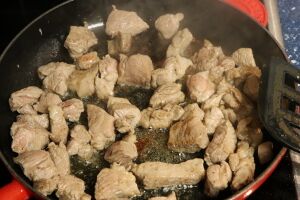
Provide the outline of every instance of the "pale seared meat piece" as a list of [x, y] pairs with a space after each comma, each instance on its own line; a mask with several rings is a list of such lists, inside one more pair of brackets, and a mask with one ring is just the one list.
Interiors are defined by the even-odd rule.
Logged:
[[25, 123], [27, 124], [31, 127], [36, 127], [40, 126], [46, 129], [49, 127], [49, 119], [47, 114], [43, 114], [39, 115], [35, 114], [25, 114], [23, 115], [18, 115], [16, 118], [18, 123], [19, 122]]
[[67, 142], [68, 132], [68, 126], [65, 120], [63, 111], [61, 107], [56, 105], [55, 105], [48, 107], [49, 113], [51, 130], [50, 139], [54, 142], [58, 144], [61, 142], [65, 144]]
[[131, 132], [129, 133], [134, 133], [134, 129], [140, 120], [141, 116], [140, 110], [134, 105], [131, 104], [128, 100], [128, 99], [116, 97], [109, 97], [107, 104], [108, 111], [115, 119], [115, 123], [114, 123], [118, 131], [122, 133]]
[[40, 98], [38, 103], [34, 105], [34, 109], [39, 112], [42, 113], [48, 113], [48, 107], [52, 105], [59, 105], [62, 101], [60, 97], [58, 95], [51, 92], [45, 92], [47, 93], [43, 93]]
[[210, 41], [206, 40], [204, 40], [204, 44], [202, 48], [197, 52], [193, 55], [192, 60], [195, 65], [194, 67], [195, 67], [196, 72], [200, 72], [209, 70], [214, 67], [218, 66], [219, 62], [223, 60], [224, 58], [225, 57], [221, 47], [215, 47]]
[[190, 59], [183, 57], [179, 55], [175, 55], [177, 56], [172, 56], [167, 58], [164, 64], [164, 68], [172, 70], [174, 70], [174, 71], [176, 75], [176, 80], [179, 79], [180, 79], [185, 75], [187, 68], [193, 65], [192, 61]]
[[216, 93], [213, 95], [202, 104], [202, 109], [205, 110], [209, 110], [214, 107], [219, 107], [221, 103], [222, 97], [223, 99], [224, 93], [222, 92], [220, 93]]
[[156, 88], [162, 85], [175, 82], [176, 80], [176, 75], [174, 69], [159, 68], [154, 70], [153, 69], [151, 76], [151, 86], [152, 88]]
[[89, 131], [91, 135], [91, 144], [94, 148], [98, 150], [102, 150], [111, 144], [115, 139], [115, 138], [114, 117], [107, 113], [106, 111], [99, 107], [91, 104], [87, 104], [87, 109], [88, 121]]
[[221, 109], [218, 107], [213, 107], [205, 113], [204, 122], [205, 127], [206, 125], [207, 134], [210, 135], [214, 134], [215, 130], [224, 120], [224, 116]]
[[110, 163], [115, 163], [119, 164], [123, 166], [127, 169], [129, 169], [133, 163], [131, 162], [136, 159], [138, 155], [137, 148], [135, 144], [136, 140], [136, 136], [130, 134], [126, 136], [121, 140], [116, 142], [109, 146], [105, 153], [104, 158], [104, 159]]
[[66, 147], [63, 143], [61, 143], [58, 145], [57, 145], [53, 142], [48, 145], [48, 151], [57, 169], [57, 171], [60, 176], [64, 176], [70, 174], [70, 161], [68, 153]]
[[80, 97], [85, 97], [93, 95], [95, 91], [95, 78], [98, 72], [98, 68], [99, 67], [95, 66], [91, 68], [86, 70], [75, 70], [70, 76], [68, 80], [68, 88], [72, 91], [76, 91], [77, 95]]
[[76, 155], [76, 154], [81, 158], [85, 160], [89, 160], [92, 156], [95, 151], [91, 145], [90, 144], [91, 136], [90, 134], [83, 125], [76, 125], [71, 131], [71, 135], [70, 133], [71, 138], [69, 142], [68, 141], [67, 150], [69, 155]]
[[173, 123], [171, 122], [177, 121], [180, 119], [184, 112], [184, 110], [181, 106], [177, 105], [167, 104], [161, 109], [154, 109], [150, 107], [146, 109], [144, 109], [141, 113], [141, 119], [139, 123], [143, 128], [155, 128], [153, 129], [162, 128], [167, 128]]
[[35, 150], [31, 151], [28, 151], [20, 154], [15, 158], [14, 159], [15, 163], [19, 164], [21, 166], [26, 177], [33, 181], [37, 181], [45, 179], [49, 179], [57, 175], [57, 170], [54, 163], [51, 158], [49, 153], [47, 151], [41, 150]]
[[140, 194], [140, 192], [136, 183], [136, 179], [134, 175], [130, 172], [126, 171], [124, 167], [116, 164], [112, 164], [111, 168], [106, 168], [100, 171], [100, 172], [97, 177], [97, 181], [95, 187], [95, 199], [97, 200], [118, 199], [128, 199], [135, 196]]
[[118, 80], [118, 84], [122, 84], [134, 86], [139, 86], [149, 88], [151, 79], [151, 74], [154, 69], [153, 64], [151, 58], [147, 55], [138, 54], [132, 55], [128, 57], [125, 55], [121, 54], [120, 57], [120, 62], [118, 66], [118, 73], [119, 75]]
[[255, 67], [256, 65], [255, 60], [253, 54], [253, 52], [251, 48], [241, 48], [233, 52], [232, 56], [231, 56], [235, 62], [238, 66], [250, 66]]
[[222, 112], [224, 116], [224, 119], [228, 120], [233, 124], [235, 124], [237, 120], [237, 117], [235, 111], [230, 108], [224, 109], [226, 108], [221, 108]]
[[245, 82], [248, 76], [253, 75], [259, 78], [261, 77], [261, 71], [258, 67], [254, 66], [242, 66], [234, 68], [233, 68], [229, 70], [225, 71], [225, 77], [228, 82], [235, 85], [237, 87], [241, 88], [243, 83]]
[[204, 114], [197, 104], [191, 104], [185, 107], [185, 112], [180, 121], [171, 126], [169, 133], [168, 148], [174, 151], [179, 152], [194, 153], [203, 149], [207, 147], [209, 140], [207, 133], [206, 127], [202, 123], [203, 116]]
[[122, 33], [118, 32], [117, 36], [112, 40], [108, 40], [107, 42], [108, 46], [108, 53], [111, 55], [116, 55], [120, 53], [127, 54], [125, 53], [129, 53], [132, 45], [132, 38], [133, 38], [131, 34], [127, 33]]
[[62, 62], [51, 62], [47, 64], [39, 67], [38, 69], [38, 73], [39, 77], [43, 80], [43, 86], [50, 91], [56, 93], [60, 95], [65, 95], [68, 89], [67, 82], [67, 81], [69, 77], [75, 69], [75, 65], [69, 64]]
[[269, 162], [273, 157], [273, 143], [269, 141], [268, 141], [261, 143], [258, 147], [257, 153], [259, 160], [260, 164], [265, 164]]
[[212, 197], [216, 197], [219, 193], [221, 191], [227, 188], [228, 187], [228, 183], [231, 181], [232, 177], [232, 172], [230, 167], [228, 163], [224, 161], [223, 161], [219, 164], [215, 164], [208, 167], [206, 171], [206, 172], [205, 193], [209, 196]]
[[132, 168], [132, 172], [136, 175], [138, 179], [142, 181], [145, 189], [157, 189], [162, 187], [166, 187], [180, 185], [193, 185], [197, 184], [204, 178], [205, 174], [205, 170], [203, 164], [203, 160], [199, 158], [194, 159], [190, 160], [177, 164], [173, 164], [160, 162], [147, 162], [137, 165]]
[[196, 74], [189, 76], [188, 77], [187, 82], [186, 82], [190, 96], [191, 99], [199, 103], [201, 103], [205, 101], [211, 97], [215, 92], [216, 88], [215, 84], [209, 80], [209, 76], [208, 78], [209, 72], [207, 71], [202, 71], [204, 72], [199, 72]]
[[243, 87], [243, 91], [251, 100], [256, 101], [258, 97], [259, 87], [260, 82], [260, 78], [254, 75], [249, 75], [246, 80]]
[[250, 116], [248, 117], [247, 117], [238, 121], [237, 129], [236, 130], [236, 134], [239, 140], [248, 142], [251, 146], [256, 147], [263, 142], [263, 134], [261, 130], [261, 125], [259, 121], [258, 120], [258, 116]]
[[217, 127], [212, 140], [208, 145], [205, 152], [204, 160], [205, 160], [207, 165], [209, 166], [213, 164], [221, 162], [226, 160], [231, 153], [233, 153], [236, 147], [237, 139], [235, 131], [231, 123], [227, 119], [224, 123]]
[[57, 187], [56, 195], [59, 199], [66, 200], [90, 200], [91, 198], [91, 196], [85, 193], [85, 185], [84, 181], [80, 179], [75, 176], [71, 175], [66, 175], [60, 177]]
[[166, 197], [153, 197], [148, 200], [177, 200], [175, 192], [172, 192], [171, 194]]
[[80, 117], [82, 112], [84, 112], [84, 106], [82, 101], [78, 99], [74, 98], [67, 100], [59, 104], [60, 108], [61, 106], [64, 114], [65, 119], [70, 121], [73, 122], [79, 121]]
[[114, 6], [113, 5], [113, 9], [109, 15], [106, 22], [106, 26], [105, 30], [106, 34], [112, 37], [116, 37], [118, 33], [122, 33], [129, 34], [133, 36], [137, 35], [143, 32], [149, 28], [149, 25], [138, 16], [136, 12], [127, 11], [123, 10], [119, 10]]
[[92, 66], [98, 63], [100, 59], [99, 58], [97, 54], [97, 52], [93, 51], [88, 53], [87, 53], [79, 57], [76, 61], [77, 67], [82, 70], [90, 69]]
[[176, 33], [172, 40], [172, 41], [167, 50], [166, 55], [167, 58], [173, 56], [178, 56], [176, 55], [184, 56], [185, 51], [188, 46], [189, 46], [193, 39], [193, 35], [192, 34], [187, 28], [184, 28]]
[[21, 107], [22, 108], [17, 109], [17, 112], [21, 114], [37, 114], [37, 112], [33, 107], [32, 105], [28, 104], [25, 105]]
[[68, 35], [65, 41], [64, 46], [66, 48], [67, 48], [72, 58], [77, 58], [81, 56], [87, 52], [90, 48], [98, 43], [98, 40], [93, 32], [86, 27], [80, 26], [70, 26], [70, 30]]
[[11, 111], [18, 111], [22, 110], [24, 111], [23, 107], [26, 106], [28, 109], [28, 105], [30, 105], [30, 106], [37, 102], [38, 102], [38, 100], [43, 93], [43, 92], [44, 91], [39, 88], [34, 86], [30, 86], [14, 92], [10, 95], [9, 102], [10, 107]]
[[100, 77], [96, 76], [95, 83], [97, 97], [101, 99], [106, 99], [110, 96], [113, 96], [114, 92], [114, 88], [118, 78], [118, 73], [117, 66], [118, 64], [116, 60], [108, 55], [107, 55], [98, 63], [99, 67]]
[[184, 101], [185, 97], [184, 93], [181, 90], [182, 85], [180, 84], [174, 83], [171, 83], [163, 85], [159, 87], [158, 87], [153, 95], [150, 99], [150, 106], [152, 106], [154, 108], [159, 108], [164, 106], [168, 104], [178, 104]]
[[232, 58], [228, 57], [226, 57], [221, 61], [218, 62], [220, 63], [216, 66], [212, 66], [209, 70], [209, 76], [210, 80], [211, 80], [216, 84], [218, 84], [224, 77], [224, 72], [225, 72], [234, 68], [235, 68], [235, 63]]
[[175, 34], [178, 30], [180, 25], [180, 21], [182, 21], [184, 17], [185, 16], [181, 13], [177, 13], [175, 14], [165, 14], [157, 18], [155, 22], [155, 27], [158, 31], [163, 37], [165, 39], [171, 39]]
[[33, 182], [33, 188], [39, 192], [46, 196], [52, 194], [57, 188], [57, 187], [59, 180], [59, 176], [55, 176], [49, 179], [43, 179]]
[[254, 177], [255, 167], [254, 156], [253, 158], [254, 150], [252, 146], [251, 148], [247, 142], [239, 142], [237, 146], [237, 151], [229, 156], [229, 164], [234, 175], [231, 184], [231, 188], [234, 190], [238, 190], [252, 181]]

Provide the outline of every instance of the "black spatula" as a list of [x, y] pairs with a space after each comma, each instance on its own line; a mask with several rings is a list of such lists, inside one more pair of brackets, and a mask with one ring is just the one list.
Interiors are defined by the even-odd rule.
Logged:
[[259, 93], [258, 106], [259, 116], [265, 127], [274, 138], [282, 143], [286, 146], [300, 153], [300, 81], [300, 70], [281, 59], [273, 58], [269, 66], [262, 69], [262, 74]]

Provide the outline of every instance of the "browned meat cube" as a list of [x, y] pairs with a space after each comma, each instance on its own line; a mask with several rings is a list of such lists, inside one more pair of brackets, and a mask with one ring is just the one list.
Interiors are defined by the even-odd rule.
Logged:
[[81, 56], [76, 60], [78, 68], [84, 70], [89, 69], [94, 65], [98, 63], [100, 59], [99, 58], [97, 54], [97, 52], [93, 51], [94, 52], [87, 53]]
[[260, 164], [265, 164], [271, 161], [273, 157], [273, 143], [269, 141], [267, 141], [262, 143], [258, 146], [257, 153], [259, 160]]
[[127, 172], [123, 166], [119, 166], [115, 164], [113, 164], [110, 168], [106, 168], [100, 171], [100, 172], [97, 177], [97, 181], [95, 187], [95, 198], [96, 200], [119, 199], [127, 199], [129, 198], [140, 194], [139, 190], [136, 183], [136, 179], [134, 175], [130, 172]]
[[175, 82], [176, 80], [176, 75], [174, 69], [159, 68], [154, 70], [153, 69], [151, 76], [151, 87], [156, 88], [162, 85]]
[[157, 188], [173, 186], [186, 184], [189, 185], [193, 185], [197, 184], [204, 178], [205, 174], [205, 170], [203, 164], [203, 159], [196, 158], [191, 160], [177, 164], [172, 164], [160, 162], [147, 162], [137, 165], [132, 168], [132, 172], [143, 182], [145, 189], [157, 189]]
[[34, 105], [34, 109], [39, 112], [42, 113], [48, 113], [48, 107], [52, 105], [59, 105], [62, 101], [58, 95], [50, 92], [45, 92], [47, 93], [43, 93], [40, 98], [38, 103]]
[[122, 133], [130, 132], [133, 133], [136, 126], [140, 120], [141, 116], [140, 110], [135, 106], [130, 103], [127, 99], [123, 98], [113, 97], [109, 97], [107, 105], [109, 113], [114, 116], [115, 120], [115, 125], [118, 131]]
[[224, 117], [223, 113], [221, 109], [217, 107], [213, 107], [205, 113], [204, 124], [205, 124], [208, 135], [210, 135], [214, 134], [216, 128], [223, 122], [224, 118]]
[[48, 152], [43, 150], [35, 150], [33, 151], [29, 151], [19, 154], [15, 159], [14, 157], [14, 161], [22, 167], [24, 173], [29, 179], [33, 181], [37, 181], [45, 179], [49, 179], [57, 175], [57, 170], [54, 163], [51, 158]]
[[176, 196], [175, 192], [172, 192], [171, 194], [166, 197], [153, 197], [148, 200], [176, 200], [177, 199]]
[[189, 46], [193, 39], [193, 36], [189, 30], [190, 29], [184, 28], [176, 33], [172, 40], [172, 41], [167, 50], [166, 55], [167, 58], [173, 56], [178, 56], [176, 55], [184, 56], [185, 51], [188, 46]]
[[159, 108], [164, 106], [167, 104], [178, 104], [184, 101], [185, 97], [184, 93], [181, 90], [181, 84], [174, 83], [171, 83], [160, 86], [153, 95], [150, 100], [150, 105], [154, 108]]
[[44, 91], [39, 88], [34, 86], [30, 86], [17, 91], [16, 91], [12, 93], [9, 99], [9, 104], [12, 111], [17, 111], [21, 109], [23, 109], [21, 108], [28, 105], [32, 105], [37, 102], [38, 102], [38, 100], [43, 93], [43, 92]]
[[62, 176], [69, 174], [70, 174], [70, 161], [69, 156], [67, 152], [66, 146], [62, 143], [61, 143], [58, 145], [57, 145], [53, 142], [48, 145], [48, 150], [52, 159], [53, 160], [56, 167], [59, 175]]
[[111, 144], [115, 139], [114, 118], [114, 117], [110, 115], [101, 108], [97, 106], [89, 104], [87, 106], [88, 123], [89, 127], [89, 131], [91, 135], [91, 144], [94, 148], [98, 150], [102, 150]]
[[168, 39], [172, 38], [178, 30], [180, 25], [180, 21], [182, 21], [184, 17], [185, 16], [181, 13], [176, 13], [178, 14], [165, 14], [157, 18], [155, 22], [155, 27], [163, 37], [163, 38]]
[[54, 142], [58, 144], [61, 142], [64, 143], [66, 143], [68, 134], [68, 126], [65, 120], [63, 111], [61, 107], [56, 105], [55, 105], [48, 107], [50, 120], [51, 130], [50, 139]]
[[106, 27], [105, 32], [112, 37], [115, 37], [119, 32], [122, 33], [129, 34], [133, 36], [134, 36], [143, 32], [149, 28], [149, 25], [144, 21], [134, 12], [119, 10], [114, 6], [113, 5], [113, 9], [109, 15], [106, 22]]
[[82, 112], [84, 112], [84, 106], [82, 101], [78, 99], [74, 98], [67, 100], [61, 103], [60, 104], [60, 105], [62, 108], [64, 115], [65, 119], [70, 121], [73, 122], [79, 121], [79, 119], [81, 115]]
[[97, 44], [99, 42], [98, 41], [94, 33], [86, 27], [78, 26], [70, 26], [70, 30], [68, 35], [66, 39], [64, 44], [65, 48], [67, 48], [72, 58], [77, 58], [81, 56], [86, 53], [89, 49], [91, 47]]
[[72, 175], [67, 175], [65, 176], [61, 176], [57, 187], [56, 195], [59, 199], [66, 200], [89, 200], [91, 199], [90, 195], [89, 195], [84, 192], [85, 190], [85, 185], [84, 181]]
[[57, 188], [57, 187], [59, 180], [59, 176], [55, 176], [49, 179], [44, 179], [37, 181], [36, 180], [33, 184], [33, 188], [39, 192], [46, 196], [52, 194]]
[[259, 87], [260, 82], [260, 78], [254, 75], [249, 75], [246, 80], [243, 87], [243, 91], [251, 100], [256, 101], [258, 97]]
[[256, 65], [252, 50], [251, 48], [241, 48], [237, 50], [232, 54], [232, 57], [235, 62], [238, 66], [248, 66], [255, 67]]
[[150, 57], [146, 55], [138, 54], [132, 55], [128, 57], [125, 55], [121, 54], [120, 57], [120, 62], [118, 66], [119, 77], [118, 78], [118, 83], [121, 84], [136, 86], [146, 87], [146, 88], [150, 87], [151, 75], [151, 74], [154, 69], [152, 61]]
[[95, 66], [91, 68], [86, 70], [75, 70], [70, 76], [68, 80], [68, 88], [73, 91], [77, 91], [76, 92], [79, 97], [85, 97], [93, 95], [95, 91], [95, 78], [98, 72], [98, 68], [99, 67]]

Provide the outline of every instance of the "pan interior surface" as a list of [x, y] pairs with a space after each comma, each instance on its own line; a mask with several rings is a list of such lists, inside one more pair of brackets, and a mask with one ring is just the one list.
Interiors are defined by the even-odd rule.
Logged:
[[[242, 47], [248, 47], [253, 49], [257, 65], [261, 67], [267, 67], [272, 57], [285, 58], [283, 52], [269, 34], [255, 22], [248, 17], [218, 1], [204, 0], [193, 1], [185, 0], [166, 0], [162, 1], [142, 0], [75, 0], [58, 7], [44, 15], [22, 31], [20, 35], [12, 42], [1, 57], [0, 64], [0, 128], [1, 134], [0, 147], [1, 157], [12, 173], [16, 177], [33, 190], [30, 182], [23, 174], [22, 170], [12, 160], [17, 155], [11, 151], [11, 144], [10, 127], [15, 118], [17, 113], [12, 113], [9, 108], [8, 101], [10, 94], [19, 89], [32, 85], [42, 86], [36, 72], [38, 67], [53, 61], [63, 61], [69, 63], [73, 62], [63, 45], [70, 25], [83, 25], [86, 21], [99, 39], [99, 44], [95, 49], [101, 58], [107, 53], [106, 44], [107, 37], [104, 31], [106, 19], [113, 5], [120, 9], [135, 11], [152, 27], [156, 18], [163, 14], [181, 12], [186, 16], [180, 27], [188, 27], [195, 37], [200, 40], [207, 39], [211, 41], [217, 46], [221, 46], [225, 54], [229, 55], [235, 50]], [[93, 192], [95, 179], [101, 167], [107, 166], [104, 161], [99, 160], [100, 165], [91, 166], [78, 162], [73, 162], [75, 174], [85, 180], [88, 185], [88, 191]], [[141, 35], [141, 46], [148, 47], [141, 51], [148, 54], [157, 62], [161, 59], [164, 48], [160, 48], [154, 37], [154, 27], [149, 32]], [[137, 91], [129, 89], [125, 92], [120, 91], [119, 96], [132, 96], [131, 102], [135, 104], [140, 108], [147, 104], [150, 96], [144, 91]], [[203, 199], [207, 198], [203, 193], [203, 182], [199, 186], [186, 189], [191, 192], [190, 196], [181, 195], [180, 199]], [[147, 159], [166, 161], [174, 154], [166, 152], [162, 158], [149, 154]], [[230, 197], [233, 193], [226, 190], [218, 197], [222, 199]], [[179, 162], [179, 159], [187, 159], [190, 157], [180, 158], [180, 154], [170, 162]], [[154, 134], [153, 137], [163, 134], [167, 135], [163, 129]], [[256, 174], [261, 173], [266, 166], [256, 168]], [[281, 146], [275, 145], [274, 152], [275, 156], [279, 151]], [[138, 129], [139, 137], [143, 138], [143, 131]], [[163, 194], [169, 191], [151, 191]], [[86, 100], [95, 103], [93, 98]], [[167, 138], [161, 137], [162, 142]], [[52, 195], [50, 199], [56, 199]]]

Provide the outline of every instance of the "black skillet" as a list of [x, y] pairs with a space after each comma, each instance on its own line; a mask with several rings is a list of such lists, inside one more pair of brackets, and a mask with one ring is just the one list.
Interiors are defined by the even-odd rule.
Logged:
[[[11, 137], [9, 133], [10, 126], [14, 120], [16, 115], [9, 110], [8, 99], [12, 92], [30, 85], [41, 85], [36, 73], [37, 67], [52, 61], [59, 61], [72, 62], [63, 44], [70, 25], [83, 25], [83, 21], [94, 25], [93, 30], [99, 38], [100, 44], [97, 49], [101, 56], [106, 53], [105, 41], [107, 38], [104, 32], [104, 25], [108, 14], [111, 10], [112, 3], [121, 9], [135, 11], [153, 27], [154, 21], [159, 15], [170, 12], [183, 12], [186, 17], [181, 27], [188, 27], [194, 35], [195, 38], [202, 39], [206, 38], [212, 41], [215, 45], [219, 45], [223, 47], [225, 54], [229, 55], [235, 50], [242, 47], [249, 47], [253, 49], [258, 66], [264, 67], [268, 67], [272, 57], [276, 57], [282, 59], [286, 59], [285, 54], [268, 32], [254, 21], [247, 16], [219, 1], [205, 0], [189, 1], [191, 0], [166, 0], [162, 1], [154, 0], [77, 0], [64, 3], [50, 10], [32, 22], [17, 35], [5, 50], [0, 58], [0, 131], [2, 135], [0, 142], [0, 157], [14, 177], [35, 195], [41, 198], [47, 198], [42, 196], [32, 188], [31, 182], [24, 176], [20, 167], [13, 162], [13, 158], [17, 155], [11, 151]], [[256, 171], [257, 177], [254, 181], [245, 188], [235, 193], [228, 191], [220, 194], [219, 198], [223, 198], [241, 199], [251, 194], [253, 190], [260, 186], [276, 167], [287, 150], [276, 144], [274, 149], [275, 153], [274, 160], [267, 166], [258, 166]], [[195, 199], [205, 199], [202, 188]], [[152, 40], [147, 40], [149, 47], [155, 49], [155, 43], [151, 44]], [[151, 51], [156, 53], [151, 56], [155, 59], [160, 59], [156, 51]], [[53, 196], [47, 199], [55, 199]]]

